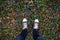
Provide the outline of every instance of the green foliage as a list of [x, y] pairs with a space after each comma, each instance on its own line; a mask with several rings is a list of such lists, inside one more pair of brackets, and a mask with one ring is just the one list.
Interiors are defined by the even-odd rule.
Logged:
[[[29, 3], [26, 4], [28, 7], [27, 7], [28, 8], [27, 11], [26, 8], [24, 8], [25, 3], [24, 2], [20, 2], [20, 5], [18, 4], [18, 2], [16, 3], [14, 2], [15, 0], [11, 2], [11, 1], [4, 1], [4, 2], [2, 0], [0, 0], [0, 24], [2, 24], [2, 25], [0, 25], [0, 37], [2, 40], [13, 40], [16, 35], [19, 34], [23, 30], [21, 29], [22, 23], [21, 23], [23, 18], [26, 17], [29, 20], [29, 23], [31, 21], [32, 23], [31, 24], [29, 24], [29, 26], [33, 26], [31, 24], [35, 23], [33, 22], [34, 19], [39, 19], [40, 23], [39, 23], [40, 28], [39, 29], [40, 31], [39, 32], [41, 35], [43, 35], [45, 40], [60, 40], [59, 38], [60, 32], [59, 31], [60, 31], [59, 25], [60, 26], [60, 11], [59, 10], [60, 10], [60, 3], [55, 0], [35, 0], [35, 1], [33, 0], [37, 4], [35, 5], [36, 7], [33, 6], [31, 7]], [[27, 40], [34, 40], [32, 39], [32, 35], [30, 35], [31, 34], [30, 32], [31, 32], [32, 29], [27, 30], [29, 31], [29, 35], [26, 35], [29, 36], [29, 37], [27, 37]], [[24, 10], [26, 13], [23, 13]], [[33, 12], [31, 10], [33, 10]], [[54, 13], [53, 11], [55, 11]], [[29, 37], [31, 37], [31, 39]], [[43, 10], [45, 10], [43, 11]], [[34, 4], [34, 3], [33, 3]], [[26, 7], [26, 6], [25, 6]], [[33, 9], [34, 9], [34, 10]], [[58, 10], [57, 9], [58, 9]], [[58, 36], [57, 35], [58, 35]]]

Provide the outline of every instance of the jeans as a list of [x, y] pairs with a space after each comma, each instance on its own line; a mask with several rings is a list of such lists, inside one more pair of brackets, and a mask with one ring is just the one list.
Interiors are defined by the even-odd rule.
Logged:
[[[28, 32], [27, 29], [25, 29], [20, 33], [22, 34], [17, 35], [15, 39], [13, 40], [25, 40], [26, 37]], [[37, 29], [33, 29], [33, 39], [36, 40], [44, 40], [42, 36], [40, 35], [39, 34]]]

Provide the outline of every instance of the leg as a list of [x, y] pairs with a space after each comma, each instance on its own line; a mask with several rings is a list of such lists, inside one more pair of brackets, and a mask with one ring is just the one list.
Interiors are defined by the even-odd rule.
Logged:
[[35, 22], [34, 25], [33, 32], [33, 36], [34, 40], [43, 40], [43, 38], [40, 34], [39, 36], [38, 27], [39, 29], [38, 25], [39, 21], [37, 18], [34, 22]]
[[33, 36], [34, 40], [44, 40], [42, 36], [40, 35], [39, 34], [38, 29], [33, 29]]
[[34, 40], [36, 40], [38, 37], [39, 36], [38, 31], [37, 29], [33, 29], [33, 36]]
[[23, 20], [23, 29], [22, 27], [23, 31], [21, 32], [22, 33], [18, 35], [15, 39], [16, 40], [25, 40], [26, 36], [28, 32], [27, 31], [28, 27], [27, 26], [27, 19], [25, 17]]
[[25, 40], [27, 33], [27, 29], [25, 29], [21, 32], [22, 33], [17, 36], [16, 37], [14, 40]]

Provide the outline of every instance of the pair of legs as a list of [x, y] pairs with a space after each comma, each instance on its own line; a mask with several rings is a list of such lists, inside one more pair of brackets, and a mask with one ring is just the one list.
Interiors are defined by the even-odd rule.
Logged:
[[[23, 19], [23, 28], [21, 29], [23, 29], [21, 33], [22, 34], [17, 35], [15, 39], [13, 40], [25, 40], [26, 37], [28, 33], [27, 21], [26, 19]], [[33, 39], [36, 40], [44, 40], [42, 36], [39, 35], [38, 30], [38, 22], [40, 22], [36, 19], [34, 24], [33, 33]]]

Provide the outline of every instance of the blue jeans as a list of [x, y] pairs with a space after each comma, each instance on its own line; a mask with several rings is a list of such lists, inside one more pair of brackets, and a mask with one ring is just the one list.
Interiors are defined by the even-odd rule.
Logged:
[[[22, 34], [17, 35], [15, 39], [13, 40], [25, 40], [26, 37], [28, 32], [27, 29], [25, 29], [20, 33]], [[44, 40], [42, 36], [40, 35], [39, 34], [37, 29], [33, 29], [33, 36], [34, 40]]]

